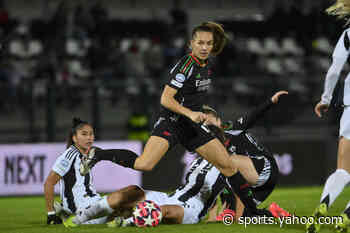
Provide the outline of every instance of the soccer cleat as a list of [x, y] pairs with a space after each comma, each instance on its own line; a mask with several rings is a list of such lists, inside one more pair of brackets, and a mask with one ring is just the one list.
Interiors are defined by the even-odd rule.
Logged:
[[78, 227], [78, 224], [74, 223], [73, 221], [75, 217], [76, 216], [72, 215], [71, 216], [64, 220], [63, 223], [65, 227], [70, 228], [74, 227]]
[[232, 218], [236, 215], [235, 211], [234, 211], [230, 209], [224, 209], [216, 218], [217, 221], [223, 221], [223, 218], [226, 216], [230, 215]]
[[126, 227], [127, 225], [125, 221], [122, 217], [115, 217], [112, 221], [108, 222], [107, 221], [107, 226], [112, 228], [121, 227]]
[[97, 162], [97, 160], [95, 154], [96, 149], [95, 147], [91, 147], [87, 154], [87, 156], [83, 156], [81, 160], [80, 168], [79, 170], [81, 175], [84, 176], [89, 173], [91, 169]]
[[337, 223], [336, 223], [335, 227], [335, 231], [338, 233], [346, 233], [347, 231], [347, 229], [350, 225], [350, 220], [348, 216], [344, 213], [342, 215], [341, 213], [342, 221]]
[[280, 207], [277, 203], [274, 202], [270, 204], [269, 209], [269, 210], [274, 217], [277, 218], [289, 217], [292, 215], [289, 212]]
[[318, 218], [322, 216], [327, 216], [327, 206], [325, 203], [321, 203], [314, 211], [313, 215], [314, 219], [315, 220], [311, 223], [306, 224], [306, 233], [316, 233], [320, 231], [321, 226], [318, 222]]

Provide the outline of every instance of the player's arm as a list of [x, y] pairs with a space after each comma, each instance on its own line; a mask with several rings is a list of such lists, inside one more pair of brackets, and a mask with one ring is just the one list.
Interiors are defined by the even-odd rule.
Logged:
[[321, 97], [321, 99], [317, 104], [314, 109], [315, 112], [318, 117], [322, 117], [322, 113], [328, 111], [329, 104], [330, 104], [335, 86], [339, 79], [341, 71], [344, 65], [347, 60], [349, 52], [350, 39], [347, 31], [344, 31], [337, 43], [332, 56], [332, 63], [328, 70], [326, 75], [324, 87], [324, 91]]
[[236, 206], [236, 213], [235, 218], [237, 222], [238, 220], [241, 216], [242, 216], [244, 211], [244, 207], [245, 207], [243, 203], [240, 199], [235, 193], [234, 196], [235, 194]]
[[205, 120], [206, 119], [206, 115], [204, 113], [200, 112], [194, 112], [187, 108], [181, 105], [174, 97], [178, 90], [174, 88], [167, 85], [166, 85], [162, 93], [161, 98], [161, 105], [166, 108], [172, 111], [173, 112], [183, 115], [189, 118], [193, 121], [197, 123], [199, 123]]
[[48, 176], [44, 184], [44, 192], [46, 204], [47, 214], [48, 212], [47, 224], [58, 224], [62, 223], [61, 219], [56, 215], [54, 208], [54, 187], [58, 182], [61, 178], [61, 176], [56, 173], [57, 172], [51, 171]]
[[216, 200], [214, 205], [209, 209], [208, 213], [208, 217], [207, 222], [215, 222], [217, 221], [216, 218], [218, 214], [219, 206], [218, 201]]
[[289, 93], [286, 91], [278, 91], [268, 100], [263, 103], [253, 110], [246, 115], [239, 118], [236, 121], [232, 122], [232, 126], [231, 126], [233, 129], [246, 130], [252, 127], [259, 119], [263, 117], [263, 116], [274, 104], [278, 103], [280, 96], [284, 95]]

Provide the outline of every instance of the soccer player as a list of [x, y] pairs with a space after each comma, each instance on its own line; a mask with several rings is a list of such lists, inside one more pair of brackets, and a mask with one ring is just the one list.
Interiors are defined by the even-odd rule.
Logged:
[[[91, 174], [89, 173], [83, 176], [80, 174], [79, 169], [81, 164], [81, 160], [86, 154], [88, 150], [92, 145], [94, 141], [94, 132], [92, 127], [89, 123], [76, 118], [74, 118], [72, 127], [69, 132], [69, 136], [67, 142], [67, 148], [56, 160], [44, 184], [44, 191], [46, 202], [46, 208], [48, 213], [47, 218], [47, 224], [59, 224], [63, 222], [54, 208], [54, 187], [60, 180], [60, 197], [62, 201], [62, 207], [65, 213], [72, 214], [76, 214], [80, 209], [84, 209], [94, 203], [98, 203], [100, 205], [109, 207], [107, 199], [107, 196], [102, 197], [98, 194], [93, 186]], [[108, 220], [107, 217], [95, 219], [86, 223], [91, 224], [105, 223]], [[130, 205], [133, 205], [132, 201], [137, 197], [138, 188], [130, 187], [125, 190], [135, 190], [136, 196], [130, 196], [129, 199]], [[107, 212], [111, 210], [107, 208]]]
[[208, 128], [203, 123], [206, 119], [206, 115], [200, 111], [207, 99], [207, 92], [211, 85], [213, 73], [213, 56], [219, 55], [226, 43], [227, 39], [225, 32], [221, 25], [213, 22], [204, 22], [192, 30], [192, 36], [190, 42], [191, 53], [179, 60], [169, 73], [169, 81], [165, 86], [161, 95], [160, 101], [162, 108], [158, 120], [155, 124], [151, 135], [146, 144], [142, 154], [138, 157], [134, 152], [127, 151], [118, 154], [112, 150], [96, 150], [92, 148], [82, 170], [82, 174], [86, 174], [96, 161], [109, 157], [116, 161], [122, 161], [129, 167], [137, 170], [146, 171], [152, 170], [155, 166], [166, 153], [170, 149], [177, 144], [181, 144], [189, 151], [195, 152], [215, 166], [224, 176], [228, 178], [228, 182], [233, 186], [240, 182], [241, 176], [237, 170], [237, 166], [236, 161], [231, 158], [225, 148], [218, 139], [213, 136]]
[[[338, 149], [338, 158], [336, 171], [329, 176], [326, 182], [321, 196], [320, 203], [314, 211], [313, 216], [318, 217], [327, 215], [328, 209], [350, 181], [350, 107], [349, 73], [346, 78], [344, 89], [337, 90], [338, 94], [334, 90], [337, 82], [338, 82], [341, 71], [345, 63], [349, 59], [350, 35], [350, 29], [346, 28], [343, 32], [340, 37], [333, 52], [332, 59], [332, 63], [326, 75], [324, 89], [320, 102], [316, 105], [314, 110], [318, 117], [322, 117], [323, 113], [328, 111], [332, 99], [337, 95], [341, 98], [341, 101], [344, 107], [340, 123]], [[346, 19], [348, 26], [350, 11], [350, 0], [338, 0], [325, 11], [330, 15], [334, 15], [340, 18]], [[345, 224], [336, 225], [337, 231], [340, 232], [350, 225], [349, 214], [350, 210], [350, 202], [349, 202], [343, 215]], [[315, 224], [306, 224], [306, 231], [310, 233], [320, 231], [320, 226], [315, 220]]]
[[[240, 160], [238, 169], [242, 174], [245, 183], [240, 183], [240, 189], [235, 191], [244, 204], [243, 216], [254, 216], [259, 215], [272, 216], [277, 214], [261, 209], [256, 206], [266, 199], [272, 191], [276, 184], [278, 173], [278, 168], [272, 154], [253, 138], [247, 131], [254, 123], [261, 116], [274, 104], [278, 102], [279, 96], [288, 93], [284, 91], [279, 91], [271, 99], [252, 112], [248, 115], [240, 118], [236, 121], [226, 125], [226, 130], [224, 133], [221, 128], [221, 121], [214, 109], [207, 107], [203, 107], [203, 112], [209, 115], [207, 122], [212, 131], [226, 147], [229, 152], [235, 159]], [[226, 187], [230, 189], [230, 185], [226, 182], [226, 178], [221, 174], [219, 170], [203, 158], [199, 157], [192, 162], [188, 173], [186, 175], [186, 183], [180, 187], [173, 193], [169, 195], [165, 193], [152, 191], [146, 191], [143, 199], [151, 200], [160, 205], [165, 222], [189, 224], [197, 223], [206, 215], [208, 211], [214, 204], [217, 197]], [[105, 212], [105, 209], [97, 205], [93, 205], [81, 212], [76, 216], [69, 219], [66, 223], [67, 226], [74, 226], [94, 218]], [[113, 199], [116, 201], [109, 204], [117, 209], [120, 203], [118, 199]], [[277, 207], [272, 212], [281, 211], [281, 208]], [[132, 223], [130, 219], [126, 223], [128, 224]], [[125, 192], [123, 195], [128, 196]], [[244, 155], [237, 155], [239, 153]]]
[[[215, 110], [207, 106], [204, 108], [203, 112], [209, 115], [205, 123], [207, 124], [210, 130], [216, 134], [225, 145], [227, 149], [238, 165], [238, 169], [241, 175], [241, 182], [232, 189], [237, 195], [243, 204], [242, 209], [238, 209], [238, 218], [240, 215], [247, 216], [253, 216], [258, 205], [268, 197], [275, 187], [278, 177], [279, 171], [275, 160], [271, 152], [262, 144], [256, 140], [252, 134], [246, 131], [253, 126], [258, 119], [262, 117], [265, 112], [278, 102], [281, 95], [289, 94], [285, 91], [280, 91], [276, 93], [267, 101], [245, 116], [240, 117], [235, 121], [230, 121], [222, 124], [221, 119]], [[240, 206], [236, 204], [236, 208]]]

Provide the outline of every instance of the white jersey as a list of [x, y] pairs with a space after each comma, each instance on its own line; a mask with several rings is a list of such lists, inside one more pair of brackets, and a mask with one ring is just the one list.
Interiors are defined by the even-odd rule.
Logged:
[[214, 203], [217, 197], [223, 190], [226, 186], [225, 177], [220, 174], [219, 170], [203, 158], [199, 157], [192, 162], [191, 167], [189, 171], [186, 176], [186, 183], [179, 188], [173, 193], [169, 195], [170, 199], [178, 201], [183, 204], [184, 207], [186, 207], [186, 203], [196, 202], [196, 216], [199, 220], [206, 215], [209, 209]]
[[[321, 98], [322, 103], [326, 104], [330, 104], [335, 86], [338, 80], [343, 67], [348, 58], [349, 53], [350, 39], [350, 29], [346, 29], [342, 34], [337, 43], [332, 56], [332, 64], [329, 69], [326, 76], [324, 88], [324, 91]], [[344, 91], [344, 96], [343, 101], [345, 105], [350, 105], [350, 80], [349, 78], [350, 74], [348, 73], [345, 80]]]
[[55, 172], [63, 178], [60, 181], [60, 196], [63, 203], [63, 207], [69, 210], [73, 213], [75, 213], [77, 209], [84, 208], [87, 204], [97, 200], [101, 197], [96, 191], [92, 183], [92, 177], [90, 173], [84, 176], [80, 174], [79, 170], [81, 162], [81, 157], [83, 156], [77, 148], [73, 144], [57, 158], [52, 169]]

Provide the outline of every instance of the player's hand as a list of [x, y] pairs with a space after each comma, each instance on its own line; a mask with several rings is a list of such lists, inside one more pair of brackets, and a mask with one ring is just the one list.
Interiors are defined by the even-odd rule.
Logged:
[[315, 106], [314, 110], [317, 116], [321, 118], [323, 113], [328, 111], [329, 107], [329, 105], [321, 102], [321, 101]]
[[58, 216], [55, 214], [48, 214], [47, 217], [47, 223], [48, 225], [57, 224], [62, 224], [62, 219]]
[[204, 122], [207, 118], [206, 114], [205, 114], [201, 112], [191, 112], [191, 115], [190, 113], [189, 117], [193, 122], [198, 123]]
[[278, 91], [278, 92], [274, 94], [271, 98], [272, 103], [276, 104], [279, 100], [279, 97], [282, 95], [286, 95], [289, 93], [286, 91]]

